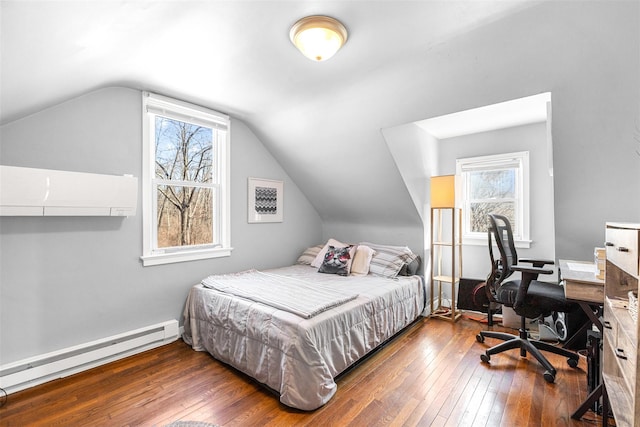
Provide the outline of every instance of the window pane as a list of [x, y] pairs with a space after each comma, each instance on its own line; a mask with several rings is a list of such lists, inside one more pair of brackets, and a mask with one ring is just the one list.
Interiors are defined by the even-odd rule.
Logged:
[[517, 224], [515, 220], [515, 202], [501, 202], [491, 203], [484, 202], [480, 203], [471, 203], [470, 206], [471, 211], [470, 222], [470, 232], [481, 232], [486, 233], [488, 229], [488, 214], [492, 213], [506, 216], [511, 224], [514, 235], [518, 235]]
[[527, 151], [458, 159], [456, 161], [456, 170], [462, 176], [463, 238], [475, 244], [482, 235], [485, 240], [488, 224], [487, 214], [494, 213], [504, 215], [509, 219], [516, 239], [529, 241], [528, 208], [528, 179], [529, 155]]
[[495, 170], [475, 171], [469, 172], [470, 194], [470, 199], [490, 199], [495, 198], [499, 199], [508, 198], [514, 198], [516, 194], [516, 169], [504, 169], [502, 170]]
[[213, 201], [213, 189], [209, 188], [159, 185], [158, 189], [157, 224], [157, 247], [162, 248], [194, 245], [213, 244], [213, 215], [212, 211]]
[[155, 119], [156, 173], [156, 178], [207, 183], [211, 182], [213, 173], [213, 129], [167, 118], [157, 115]]
[[143, 183], [147, 188], [143, 189], [143, 265], [147, 266], [226, 256], [230, 256], [230, 190], [228, 169], [230, 164], [229, 116], [194, 104], [143, 91], [142, 96], [143, 114], [143, 146], [144, 150]]

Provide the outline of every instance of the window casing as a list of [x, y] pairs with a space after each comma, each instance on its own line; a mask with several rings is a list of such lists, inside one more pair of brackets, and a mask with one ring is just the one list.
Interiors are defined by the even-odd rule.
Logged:
[[219, 257], [230, 255], [229, 167], [229, 118], [225, 115], [199, 106], [143, 91], [143, 254], [141, 258], [145, 266]]
[[463, 217], [463, 242], [467, 244], [487, 244], [487, 213], [498, 213], [506, 216], [510, 220], [514, 234], [514, 238], [518, 247], [529, 247], [530, 243], [529, 222], [529, 152], [518, 152], [495, 155], [461, 159], [456, 160], [457, 173], [461, 179], [461, 198]]

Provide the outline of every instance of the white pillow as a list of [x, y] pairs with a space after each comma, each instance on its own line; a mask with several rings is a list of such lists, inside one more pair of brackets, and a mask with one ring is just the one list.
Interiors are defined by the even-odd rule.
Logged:
[[353, 261], [351, 265], [351, 274], [358, 276], [366, 276], [369, 272], [371, 260], [375, 252], [373, 249], [365, 245], [358, 245]]
[[311, 265], [313, 267], [319, 268], [322, 264], [327, 251], [329, 246], [340, 247], [349, 246], [332, 238], [331, 237], [317, 255]]

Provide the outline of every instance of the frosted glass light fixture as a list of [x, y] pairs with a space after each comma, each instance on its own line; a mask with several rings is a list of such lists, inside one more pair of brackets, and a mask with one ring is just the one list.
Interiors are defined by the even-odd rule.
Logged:
[[296, 22], [290, 30], [290, 38], [293, 44], [308, 58], [315, 61], [323, 61], [333, 56], [347, 41], [347, 31], [343, 24], [332, 17], [316, 15], [303, 18]]

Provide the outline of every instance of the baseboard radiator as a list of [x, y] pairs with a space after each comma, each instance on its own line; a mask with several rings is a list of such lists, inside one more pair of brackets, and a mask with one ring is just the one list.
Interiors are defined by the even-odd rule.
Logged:
[[37, 385], [56, 379], [61, 378], [145, 351], [177, 340], [180, 336], [178, 323], [175, 319], [106, 338], [0, 366], [0, 387], [10, 394]]

